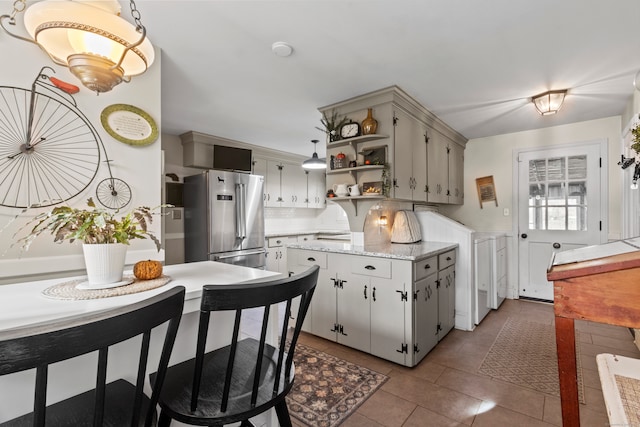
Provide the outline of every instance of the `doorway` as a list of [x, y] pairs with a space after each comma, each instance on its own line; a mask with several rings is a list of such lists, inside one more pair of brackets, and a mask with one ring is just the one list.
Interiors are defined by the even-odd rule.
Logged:
[[553, 253], [601, 243], [606, 235], [606, 193], [606, 163], [606, 141], [597, 141], [585, 143], [550, 147], [543, 149], [521, 151], [515, 154], [517, 173], [518, 233], [518, 260], [519, 296], [553, 302], [553, 284], [546, 280], [546, 272]]

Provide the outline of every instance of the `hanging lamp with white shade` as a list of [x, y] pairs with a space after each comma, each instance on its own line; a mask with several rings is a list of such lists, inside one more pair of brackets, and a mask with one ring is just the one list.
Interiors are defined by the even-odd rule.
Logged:
[[326, 160], [319, 159], [316, 151], [316, 144], [320, 141], [316, 140], [311, 141], [314, 145], [314, 152], [311, 158], [307, 159], [302, 164], [303, 169], [326, 169]]
[[[12, 37], [38, 45], [50, 58], [54, 63], [68, 68], [87, 88], [98, 93], [109, 91], [122, 82], [129, 82], [132, 77], [144, 73], [154, 61], [154, 49], [146, 34], [146, 28], [142, 25], [139, 12], [134, 1], [130, 0], [131, 13], [135, 25], [120, 17], [120, 4], [115, 0], [45, 0], [34, 4], [26, 9], [26, 0], [15, 0], [11, 15], [0, 15], [0, 25], [4, 31]], [[31, 38], [25, 37], [12, 33], [5, 24], [14, 25], [16, 15], [24, 11], [24, 25]]]

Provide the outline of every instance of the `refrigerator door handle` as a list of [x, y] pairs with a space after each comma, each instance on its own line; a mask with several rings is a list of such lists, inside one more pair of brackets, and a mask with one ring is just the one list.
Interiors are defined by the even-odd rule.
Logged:
[[237, 257], [240, 256], [254, 255], [263, 253], [267, 253], [265, 249], [261, 249], [254, 251], [250, 251], [244, 252], [240, 254], [234, 254], [228, 255], [216, 256], [215, 259], [219, 260]]
[[239, 183], [241, 184], [236, 184], [236, 236], [238, 239], [243, 240], [246, 238], [246, 225], [245, 210], [246, 206], [245, 193], [245, 184]]

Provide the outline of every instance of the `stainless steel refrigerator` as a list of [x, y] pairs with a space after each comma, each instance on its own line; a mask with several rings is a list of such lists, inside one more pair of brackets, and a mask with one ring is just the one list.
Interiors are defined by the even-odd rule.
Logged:
[[242, 173], [209, 170], [200, 174], [185, 177], [183, 190], [185, 245], [185, 262], [211, 260], [257, 268], [264, 268], [265, 264], [263, 191], [264, 177]]

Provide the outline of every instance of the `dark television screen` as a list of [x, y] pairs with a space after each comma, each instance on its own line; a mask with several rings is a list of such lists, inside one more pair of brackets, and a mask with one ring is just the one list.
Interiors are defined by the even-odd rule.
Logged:
[[252, 168], [252, 154], [251, 150], [239, 148], [218, 145], [214, 145], [214, 150], [213, 169], [220, 170], [226, 170], [247, 172], [251, 172]]

